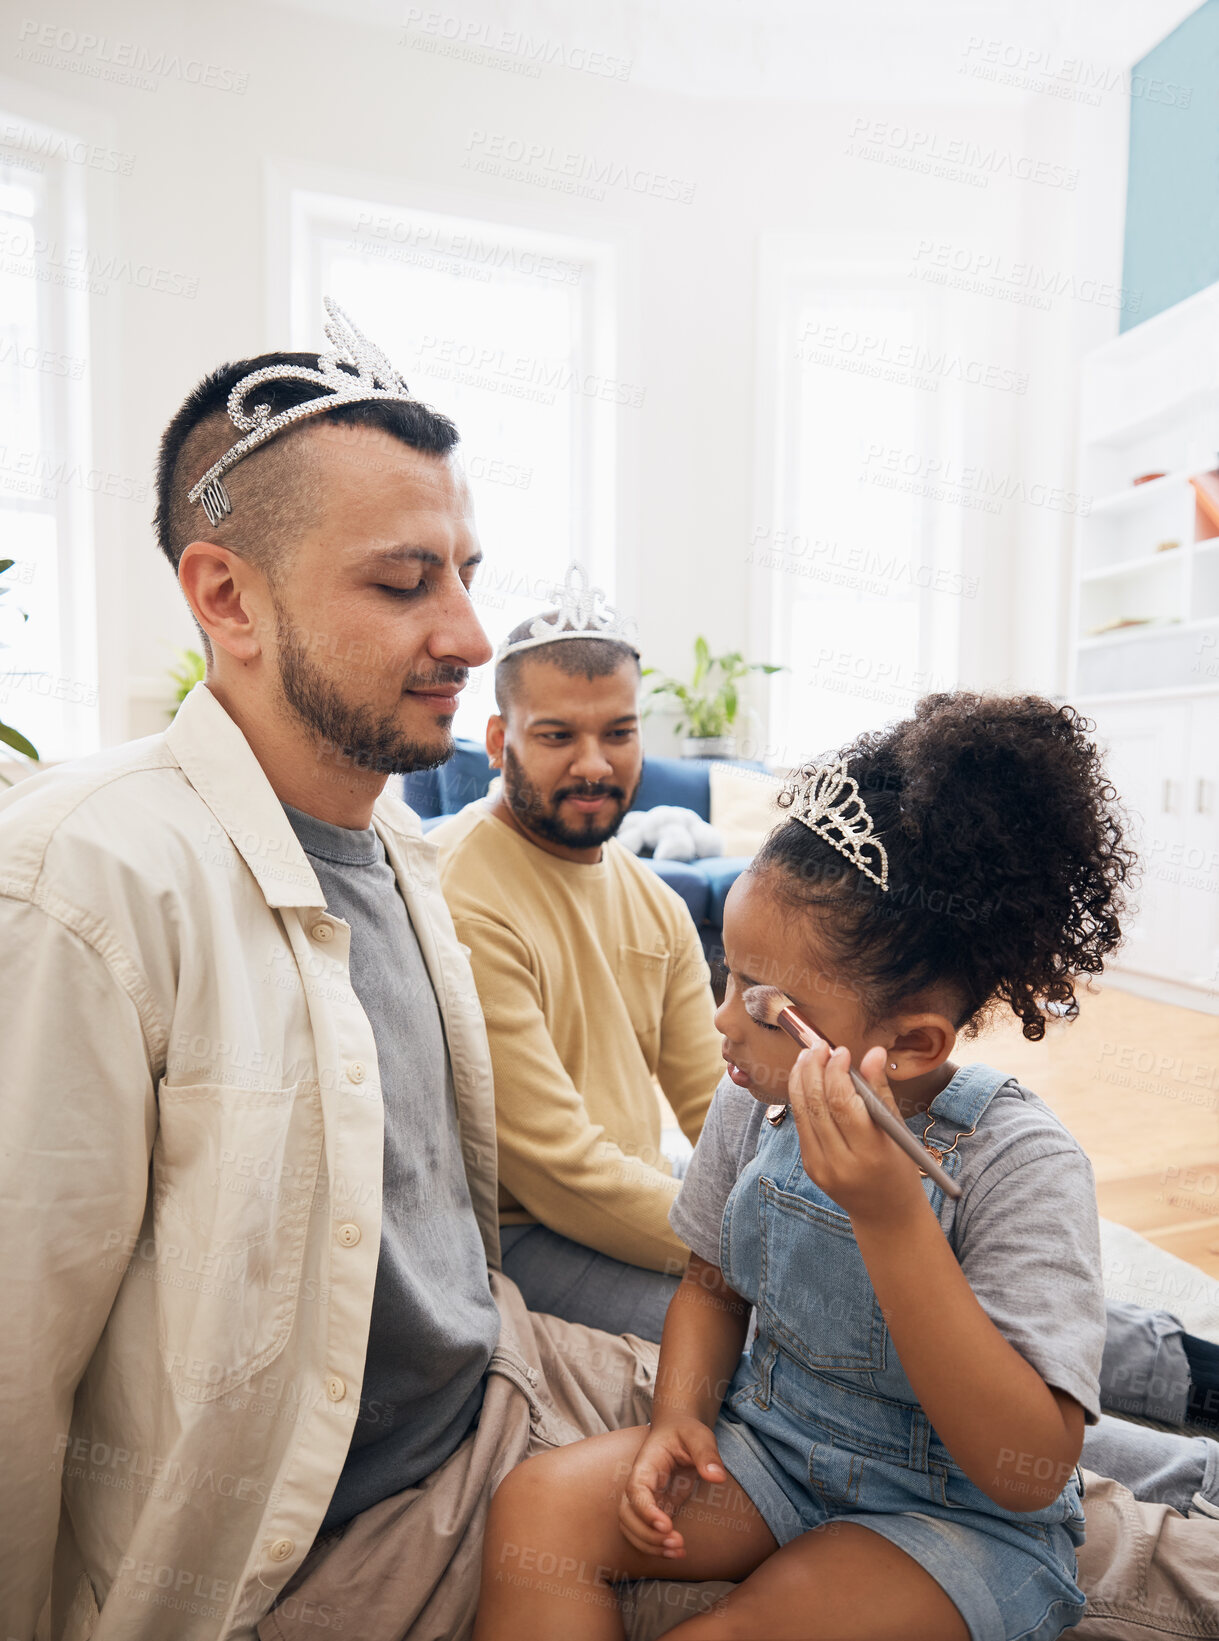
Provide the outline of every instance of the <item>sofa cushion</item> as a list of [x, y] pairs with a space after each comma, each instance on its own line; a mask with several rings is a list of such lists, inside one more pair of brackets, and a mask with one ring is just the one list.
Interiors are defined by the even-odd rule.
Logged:
[[645, 811], [660, 806], [673, 806], [691, 810], [705, 821], [709, 819], [710, 801], [709, 761], [689, 759], [645, 758], [639, 787], [632, 808]]
[[687, 862], [647, 859], [644, 863], [652, 869], [682, 897], [697, 927], [701, 925], [708, 919], [711, 896], [709, 883], [701, 869], [707, 862]]
[[786, 815], [775, 802], [784, 784], [781, 779], [762, 770], [725, 762], [716, 763], [710, 770], [710, 820], [723, 839], [724, 855], [751, 855], [757, 852], [768, 833]]
[[422, 818], [442, 816], [456, 813], [469, 803], [485, 795], [494, 773], [483, 744], [458, 738], [454, 755], [439, 768], [407, 774], [403, 778], [403, 795], [406, 802]]
[[708, 893], [707, 919], [717, 927], [722, 926], [724, 905], [728, 892], [737, 878], [750, 864], [751, 856], [725, 857], [703, 860], [693, 863], [705, 880]]

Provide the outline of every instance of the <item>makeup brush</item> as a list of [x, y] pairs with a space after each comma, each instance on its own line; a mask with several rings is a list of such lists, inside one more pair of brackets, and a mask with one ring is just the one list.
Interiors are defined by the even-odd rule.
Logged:
[[[848, 1074], [876, 1125], [882, 1129], [952, 1198], [961, 1198], [961, 1187], [934, 1159], [909, 1130], [878, 1098], [852, 1065]], [[802, 1047], [812, 1047], [819, 1040], [834, 1048], [833, 1044], [814, 1030], [779, 989], [768, 985], [755, 985], [745, 990], [742, 998], [746, 1011], [755, 1022], [780, 1028]]]

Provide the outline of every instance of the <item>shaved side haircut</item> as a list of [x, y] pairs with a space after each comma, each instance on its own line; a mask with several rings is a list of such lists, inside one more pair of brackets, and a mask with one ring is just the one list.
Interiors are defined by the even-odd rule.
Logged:
[[[223, 475], [232, 501], [232, 514], [213, 527], [201, 506], [186, 499], [195, 482], [241, 437], [226, 409], [232, 387], [256, 370], [281, 364], [316, 369], [317, 354], [276, 352], [224, 365], [203, 378], [187, 397], [166, 428], [160, 443], [156, 474], [157, 504], [154, 522], [158, 543], [176, 574], [182, 551], [192, 540], [212, 541], [239, 554], [274, 582], [283, 573], [293, 543], [318, 517], [323, 500], [314, 452], [320, 440], [350, 440], [352, 460], [368, 459], [356, 446], [358, 427], [374, 428], [423, 453], [444, 456], [458, 444], [459, 435], [452, 422], [426, 405], [374, 401], [344, 405], [305, 417], [247, 455]], [[316, 384], [291, 380], [264, 381], [244, 398], [246, 413], [265, 403], [272, 415], [317, 396]]]
[[[622, 641], [597, 638], [572, 638], [558, 640], [507, 656], [495, 667], [494, 688], [497, 708], [501, 716], [507, 716], [511, 704], [517, 693], [522, 672], [533, 660], [542, 661], [570, 677], [584, 676], [589, 681], [614, 674], [625, 660], [630, 660], [639, 669], [639, 661], [634, 649]], [[534, 616], [514, 628], [507, 639], [511, 643], [530, 636]], [[545, 613], [544, 620], [557, 619], [558, 611]]]

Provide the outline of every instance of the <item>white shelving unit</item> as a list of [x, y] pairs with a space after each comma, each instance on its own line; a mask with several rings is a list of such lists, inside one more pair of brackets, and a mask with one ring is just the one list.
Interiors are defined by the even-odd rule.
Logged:
[[[1133, 816], [1144, 869], [1138, 916], [1112, 970], [1114, 980], [1145, 994], [1219, 1014], [1219, 530], [1199, 508], [1190, 476], [1219, 469], [1219, 285], [1212, 286], [1096, 350], [1083, 362], [1079, 490], [1096, 498], [1076, 524], [1070, 698], [1096, 719], [1115, 783]], [[1136, 483], [1149, 472], [1163, 476]]]

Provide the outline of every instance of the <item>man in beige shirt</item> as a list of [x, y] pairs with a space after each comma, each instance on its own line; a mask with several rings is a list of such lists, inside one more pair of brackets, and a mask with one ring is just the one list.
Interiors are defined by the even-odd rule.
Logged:
[[[211, 373], [166, 429], [158, 471], [158, 535], [204, 636], [208, 671], [165, 733], [30, 777], [0, 797], [0, 994], [4, 995], [0, 1164], [0, 1633], [9, 1641], [250, 1641], [258, 1625], [300, 1622], [358, 1637], [465, 1634], [474, 1612], [481, 1517], [498, 1476], [531, 1449], [644, 1417], [651, 1362], [622, 1342], [529, 1315], [499, 1266], [492, 1070], [473, 980], [438, 887], [434, 847], [385, 779], [447, 758], [452, 714], [469, 670], [491, 655], [468, 594], [480, 554], [453, 425], [411, 398], [391, 366], [335, 313], [323, 355], [264, 355]], [[374, 1543], [403, 1574], [324, 1601], [282, 1592], [341, 1547]]]
[[496, 797], [474, 803], [430, 833], [441, 849], [441, 881], [459, 937], [467, 945], [482, 1003], [494, 1065], [504, 1266], [533, 1308], [578, 1322], [656, 1340], [688, 1253], [667, 1222], [679, 1183], [660, 1147], [659, 1083], [688, 1139], [695, 1143], [724, 1066], [706, 964], [696, 929], [680, 896], [613, 838], [638, 788], [642, 768], [638, 656], [611, 612], [584, 606], [521, 624], [501, 648], [494, 674], [498, 711], [487, 727], [487, 753], [504, 774]]

